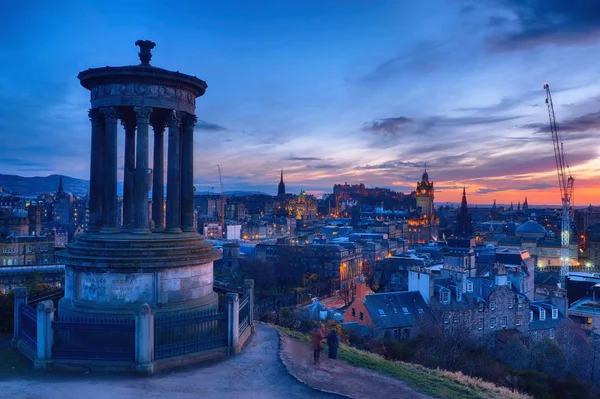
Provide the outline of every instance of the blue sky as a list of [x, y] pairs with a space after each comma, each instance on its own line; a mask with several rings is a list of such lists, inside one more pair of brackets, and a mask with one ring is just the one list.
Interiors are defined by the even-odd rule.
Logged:
[[568, 159], [577, 182], [576, 202], [597, 204], [600, 190], [600, 147], [597, 130], [600, 125], [600, 84], [598, 76], [600, 25], [600, 3], [596, 1], [528, 0], [467, 1], [451, 0], [403, 1], [182, 1], [172, 4], [156, 1], [51, 2], [36, 0], [8, 5], [0, 32], [0, 60], [4, 68], [0, 78], [0, 173], [32, 176], [58, 173], [88, 179], [90, 130], [87, 114], [90, 94], [78, 84], [77, 72], [92, 67], [138, 64], [136, 39], [150, 39], [157, 43], [151, 64], [197, 76], [209, 83], [207, 93], [197, 101], [196, 182], [200, 192], [218, 184], [217, 164], [222, 166], [225, 190], [258, 190], [275, 194], [281, 168], [289, 191], [330, 192], [334, 183], [360, 183], [406, 191], [413, 190], [425, 164], [437, 188], [437, 200], [459, 202], [462, 186], [467, 186], [470, 202], [489, 203], [493, 197], [500, 203], [522, 200], [526, 195], [535, 202], [559, 203], [543, 82], [550, 84]]

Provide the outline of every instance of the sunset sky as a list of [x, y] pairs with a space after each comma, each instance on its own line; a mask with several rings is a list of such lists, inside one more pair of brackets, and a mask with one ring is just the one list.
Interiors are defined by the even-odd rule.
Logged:
[[91, 67], [139, 64], [137, 38], [156, 41], [151, 64], [197, 76], [209, 83], [206, 94], [197, 100], [197, 116], [195, 176], [198, 192], [218, 191], [218, 164], [222, 167], [225, 190], [256, 190], [275, 195], [280, 172], [283, 168], [288, 192], [330, 193], [334, 183], [360, 183], [408, 192], [414, 190], [426, 163], [430, 178], [436, 184], [436, 202], [459, 202], [463, 186], [467, 187], [469, 203], [517, 203], [527, 196], [531, 205], [560, 203], [543, 83], [550, 83], [558, 122], [571, 171], [576, 180], [575, 205], [600, 204], [600, 3], [596, 0], [507, 0], [471, 1], [449, 0], [405, 1], [398, 0], [260, 1], [119, 1], [85, 2], [36, 0], [4, 4], [0, 40], [0, 173], [27, 176], [58, 174], [89, 179], [90, 126], [87, 114], [90, 93], [79, 85], [77, 73]]

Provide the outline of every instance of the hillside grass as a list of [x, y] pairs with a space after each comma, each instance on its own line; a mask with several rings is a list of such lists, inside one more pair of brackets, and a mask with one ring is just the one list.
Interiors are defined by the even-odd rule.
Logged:
[[[531, 399], [531, 396], [512, 391], [504, 387], [499, 387], [492, 383], [486, 382], [480, 379], [467, 376], [460, 372], [452, 372], [439, 369], [432, 369], [416, 364], [387, 360], [378, 355], [341, 344], [338, 351], [338, 358], [353, 366], [372, 370], [405, 382], [412, 388], [420, 392], [437, 398], [450, 399]], [[284, 327], [274, 326], [277, 330], [293, 338], [310, 344], [310, 338], [308, 334], [304, 334]]]

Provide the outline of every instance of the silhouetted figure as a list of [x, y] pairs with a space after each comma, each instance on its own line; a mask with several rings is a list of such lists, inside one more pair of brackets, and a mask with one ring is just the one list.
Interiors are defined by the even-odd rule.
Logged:
[[337, 359], [337, 352], [339, 345], [339, 336], [338, 336], [336, 328], [332, 328], [330, 333], [328, 334], [327, 338], [327, 342], [329, 350], [329, 358], [333, 359]]
[[316, 325], [311, 334], [314, 359], [314, 364], [317, 365], [319, 364], [320, 352], [322, 349], [321, 342], [324, 338], [324, 334], [321, 327]]

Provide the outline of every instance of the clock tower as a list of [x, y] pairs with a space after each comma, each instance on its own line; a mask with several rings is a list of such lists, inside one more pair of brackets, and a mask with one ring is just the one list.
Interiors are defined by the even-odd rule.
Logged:
[[417, 183], [416, 202], [417, 209], [420, 210], [421, 216], [429, 219], [433, 216], [434, 212], [434, 189], [433, 182], [429, 182], [427, 170], [425, 170], [422, 176], [422, 181]]

